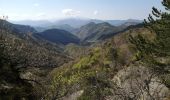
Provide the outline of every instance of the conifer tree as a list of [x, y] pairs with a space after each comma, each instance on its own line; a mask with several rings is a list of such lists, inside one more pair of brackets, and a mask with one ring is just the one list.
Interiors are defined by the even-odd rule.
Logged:
[[[151, 40], [145, 38], [141, 35], [135, 36], [137, 37], [130, 36], [130, 39], [131, 43], [135, 44], [135, 48], [136, 48], [138, 53], [137, 53], [136, 57], [138, 61], [139, 60], [143, 62], [153, 70], [153, 72], [157, 73], [159, 76], [164, 75], [170, 75], [170, 11], [170, 0], [163, 0], [162, 3], [165, 8], [165, 11], [163, 12], [159, 10], [154, 7], [152, 9], [152, 15], [150, 14], [148, 18], [148, 20], [144, 20], [144, 25], [152, 32], [156, 34], [155, 38], [151, 42]], [[169, 80], [164, 80], [165, 84], [169, 87], [170, 87], [170, 80], [168, 79]]]

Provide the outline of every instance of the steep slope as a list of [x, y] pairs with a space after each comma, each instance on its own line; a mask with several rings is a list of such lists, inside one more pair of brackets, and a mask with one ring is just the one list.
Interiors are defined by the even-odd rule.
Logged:
[[[12, 59], [20, 61], [22, 59], [24, 62], [25, 60], [24, 66], [39, 67], [43, 66], [44, 67], [53, 67], [62, 65], [66, 60], [67, 62], [67, 56], [63, 54], [61, 48], [58, 46], [51, 44], [45, 40], [44, 40], [41, 38], [36, 38], [31, 34], [24, 34], [22, 30], [19, 30], [14, 27], [10, 27], [8, 26], [13, 26], [13, 23], [12, 25], [6, 21], [2, 21], [1, 23], [0, 21], [1, 28], [0, 26], [1, 31], [0, 35], [1, 33], [2, 38], [6, 40], [5, 42], [7, 42], [4, 44], [8, 44], [6, 50], [9, 54]], [[26, 27], [21, 25], [20, 25], [20, 27]]]
[[[146, 100], [150, 100], [152, 98], [156, 99], [164, 97], [164, 98], [168, 98], [169, 94], [169, 90], [163, 83], [159, 83], [159, 77], [152, 76], [151, 70], [143, 65], [139, 62], [135, 60], [136, 51], [132, 48], [133, 46], [129, 40], [129, 35], [136, 36], [140, 34], [150, 39], [153, 39], [155, 35], [151, 32], [145, 28], [141, 27], [142, 28], [136, 28], [130, 29], [120, 34], [118, 34], [110, 39], [93, 45], [93, 48], [88, 51], [88, 54], [80, 58], [78, 58], [74, 61], [64, 65], [62, 67], [54, 69], [49, 76], [51, 83], [51, 87], [49, 92], [45, 98], [52, 99], [56, 98], [54, 99], [68, 100], [72, 98], [80, 100], [123, 100], [130, 99], [141, 100], [142, 98]], [[151, 90], [146, 90], [146, 87], [151, 88]], [[149, 81], [149, 85], [144, 83]], [[155, 91], [159, 91], [159, 94], [155, 93]]]
[[8, 26], [12, 26], [11, 24], [6, 21], [1, 21], [0, 24], [0, 96], [1, 94], [0, 99], [3, 100], [19, 100], [23, 99], [30, 100], [37, 100], [38, 94], [37, 94], [42, 88], [42, 83], [45, 79], [45, 77], [54, 67], [58, 67], [71, 60], [70, 57], [69, 57], [62, 52], [63, 50], [57, 46], [50, 43], [46, 41], [41, 38], [38, 39], [32, 36], [32, 34], [26, 34], [22, 33], [20, 30]]
[[9, 31], [21, 33], [25, 34], [29, 33], [33, 33], [37, 32], [33, 27], [26, 25], [13, 24], [4, 20], [0, 20], [0, 28], [5, 28]]
[[12, 24], [12, 28], [13, 27], [22, 33], [33, 33], [37, 32], [33, 27], [26, 25], [28, 26], [24, 25]]
[[67, 45], [64, 47], [64, 52], [74, 58], [78, 58], [79, 56], [79, 58], [83, 56], [88, 54], [88, 50], [92, 47], [79, 45], [73, 44], [72, 43]]
[[16, 62], [10, 62], [12, 61], [8, 58], [8, 54], [6, 53], [5, 46], [3, 43], [4, 43], [4, 38], [3, 40], [0, 36], [0, 99], [3, 100], [7, 100], [16, 99], [20, 100], [21, 98], [24, 99], [31, 99], [35, 98], [35, 95], [33, 93], [33, 88], [31, 84], [24, 80], [20, 78], [19, 70], [16, 68], [17, 64]]
[[[109, 39], [111, 37], [115, 36], [116, 34], [120, 34], [126, 32], [126, 31], [138, 28], [142, 28], [145, 26], [143, 24], [139, 24], [133, 25], [133, 23], [128, 24], [127, 22], [128, 25], [125, 24], [127, 23], [123, 24], [120, 26], [118, 27], [123, 27], [122, 30], [119, 31], [114, 33], [109, 34], [105, 34], [100, 37], [99, 39], [102, 40]], [[130, 25], [130, 26], [129, 27], [129, 25]]]
[[75, 32], [75, 35], [79, 37], [82, 41], [95, 41], [99, 40], [99, 38], [103, 35], [105, 35], [115, 33], [124, 29], [124, 27], [117, 27], [113, 26], [108, 23], [104, 22], [106, 23], [102, 23], [96, 24], [93, 22], [92, 22], [88, 24], [84, 26], [83, 26]]
[[79, 43], [79, 39], [75, 36], [68, 32], [64, 30], [54, 29], [49, 29], [51, 30], [46, 30], [46, 31], [34, 34], [34, 36], [38, 36], [51, 42], [53, 42], [59, 44], [64, 44], [65, 45], [71, 43], [75, 43], [75, 44]]

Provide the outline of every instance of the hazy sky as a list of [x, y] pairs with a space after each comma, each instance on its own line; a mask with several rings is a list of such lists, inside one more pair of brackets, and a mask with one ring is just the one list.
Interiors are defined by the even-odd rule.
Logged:
[[146, 18], [151, 11], [151, 8], [154, 6], [159, 8], [163, 7], [161, 5], [161, 0], [0, 0], [0, 15], [8, 15], [10, 20], [22, 20], [29, 19], [33, 20], [50, 19], [57, 19], [71, 17], [80, 17], [98, 19], [142, 19]]

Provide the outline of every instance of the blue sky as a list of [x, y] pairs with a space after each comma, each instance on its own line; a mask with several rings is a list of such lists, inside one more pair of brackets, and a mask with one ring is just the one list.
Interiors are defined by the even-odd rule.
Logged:
[[28, 20], [26, 19], [33, 20], [38, 20], [47, 19], [49, 20], [58, 19], [70, 17], [79, 17], [88, 18], [108, 20], [109, 19], [142, 19], [146, 18], [151, 11], [151, 8], [154, 6], [162, 9], [161, 0], [0, 0], [0, 15], [8, 15], [10, 20]]

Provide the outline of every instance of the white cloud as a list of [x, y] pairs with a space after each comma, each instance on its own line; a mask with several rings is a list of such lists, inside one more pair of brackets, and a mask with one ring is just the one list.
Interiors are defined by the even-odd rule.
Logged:
[[95, 15], [97, 15], [99, 12], [97, 10], [92, 13]]
[[80, 13], [82, 12], [71, 9], [66, 9], [62, 10], [62, 13], [67, 16], [76, 16], [80, 15]]
[[32, 5], [36, 7], [40, 6], [40, 4], [36, 3]]

